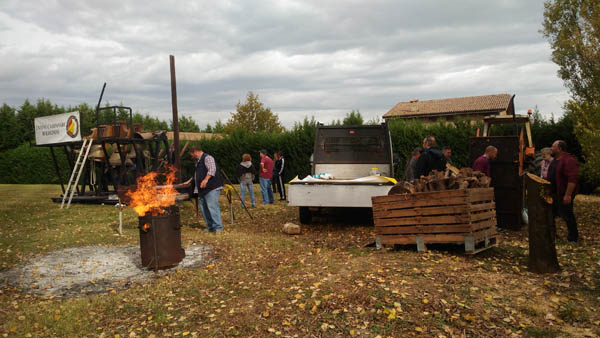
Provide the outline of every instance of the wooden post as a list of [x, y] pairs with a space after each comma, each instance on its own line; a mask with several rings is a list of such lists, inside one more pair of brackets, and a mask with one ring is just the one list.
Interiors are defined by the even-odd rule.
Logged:
[[65, 190], [64, 186], [60, 172], [57, 160], [55, 154], [53, 150], [53, 146], [50, 146], [50, 151], [54, 166], [58, 179], [59, 183], [60, 183], [63, 195], [65, 194]]
[[552, 273], [560, 271], [555, 246], [555, 236], [556, 234], [552, 209], [552, 199], [549, 195], [550, 191], [550, 182], [532, 174], [528, 173], [525, 176], [525, 181], [527, 193], [527, 202], [529, 222], [529, 255], [528, 266], [530, 271], [538, 273]]
[[173, 128], [174, 138], [173, 142], [175, 149], [174, 155], [175, 157], [174, 161], [174, 165], [177, 170], [175, 183], [181, 183], [181, 171], [179, 151], [179, 137], [178, 114], [176, 84], [175, 63], [174, 56], [170, 54], [170, 64], [171, 86], [172, 109], [173, 117]]

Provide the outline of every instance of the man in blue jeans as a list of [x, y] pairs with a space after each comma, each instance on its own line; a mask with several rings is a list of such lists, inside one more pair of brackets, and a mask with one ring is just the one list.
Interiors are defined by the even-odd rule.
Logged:
[[272, 188], [272, 183], [273, 169], [274, 165], [273, 162], [269, 157], [266, 150], [263, 149], [258, 152], [261, 158], [260, 167], [259, 181], [263, 202], [263, 204], [273, 204], [274, 200]]
[[219, 200], [220, 191], [223, 190], [223, 183], [218, 168], [214, 159], [211, 155], [204, 153], [202, 149], [194, 146], [192, 146], [189, 153], [196, 161], [194, 176], [184, 183], [188, 184], [194, 181], [194, 194], [198, 194], [199, 203], [202, 215], [206, 222], [206, 229], [210, 232], [215, 233], [223, 231], [221, 216], [218, 200]]

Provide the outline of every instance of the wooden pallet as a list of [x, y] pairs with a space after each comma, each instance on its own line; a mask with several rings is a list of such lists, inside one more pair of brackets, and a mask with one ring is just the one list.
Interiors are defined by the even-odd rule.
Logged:
[[475, 189], [451, 190], [372, 197], [373, 213], [375, 226], [376, 242], [378, 246], [393, 244], [417, 244], [418, 251], [424, 251], [427, 244], [447, 243], [464, 244], [466, 253], [475, 253], [497, 245], [496, 215], [493, 188], [477, 188]]

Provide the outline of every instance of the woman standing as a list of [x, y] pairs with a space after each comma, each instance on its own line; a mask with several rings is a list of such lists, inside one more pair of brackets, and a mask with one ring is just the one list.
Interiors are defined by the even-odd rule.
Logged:
[[255, 206], [255, 198], [253, 188], [253, 182], [255, 175], [256, 171], [251, 161], [251, 156], [248, 154], [242, 154], [242, 161], [237, 169], [237, 176], [240, 183], [241, 196], [241, 200], [245, 202], [245, 197], [246, 189], [248, 189], [251, 201], [252, 208], [256, 207]]
[[543, 159], [541, 163], [541, 169], [540, 176], [544, 179], [552, 181], [554, 177], [553, 178], [554, 171], [554, 167], [553, 165], [551, 169], [551, 164], [554, 160], [552, 156], [552, 152], [551, 148], [544, 148], [541, 150], [541, 154]]

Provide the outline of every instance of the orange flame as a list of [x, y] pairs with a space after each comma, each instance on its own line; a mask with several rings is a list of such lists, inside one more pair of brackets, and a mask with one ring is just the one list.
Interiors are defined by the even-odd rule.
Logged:
[[176, 198], [178, 192], [173, 186], [175, 179], [176, 168], [172, 166], [168, 166], [168, 172], [165, 173], [166, 180], [162, 186], [158, 187], [157, 177], [161, 174], [157, 172], [151, 172], [137, 179], [137, 190], [125, 193], [131, 199], [130, 205], [140, 217], [145, 216], [149, 211], [155, 216], [165, 212], [164, 208], [175, 204]]

